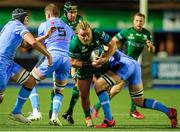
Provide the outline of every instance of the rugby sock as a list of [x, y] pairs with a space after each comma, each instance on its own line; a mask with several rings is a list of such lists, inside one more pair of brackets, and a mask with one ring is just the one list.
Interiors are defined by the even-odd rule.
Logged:
[[88, 111], [84, 111], [85, 118], [91, 116], [90, 111], [90, 109], [86, 110]]
[[97, 111], [101, 108], [101, 103], [99, 102], [95, 104], [94, 107]]
[[157, 110], [162, 112], [166, 114], [167, 115], [168, 115], [169, 109], [165, 106], [159, 102], [153, 99], [144, 99], [144, 108], [148, 108]]
[[31, 102], [32, 108], [38, 110], [39, 112], [39, 102], [38, 95], [37, 88], [34, 87], [31, 92], [31, 93], [29, 97]]
[[102, 91], [98, 93], [98, 97], [100, 102], [103, 109], [104, 114], [106, 119], [108, 120], [112, 120], [113, 118], [111, 112], [110, 105], [110, 101], [109, 96], [107, 92], [108, 91]]
[[53, 100], [53, 113], [58, 113], [60, 110], [61, 104], [62, 106], [63, 95], [59, 93], [55, 93]]
[[13, 109], [12, 113], [15, 114], [20, 114], [21, 112], [21, 110], [24, 104], [28, 98], [31, 92], [31, 89], [27, 88], [23, 86], [22, 87], [19, 92], [18, 97], [16, 100], [16, 103]]
[[131, 112], [136, 111], [136, 106], [132, 100], [131, 101], [131, 106], [130, 110]]
[[72, 96], [70, 101], [69, 108], [67, 112], [67, 113], [72, 114], [73, 112], [73, 110], [77, 101], [79, 98], [79, 91], [76, 85], [73, 89]]

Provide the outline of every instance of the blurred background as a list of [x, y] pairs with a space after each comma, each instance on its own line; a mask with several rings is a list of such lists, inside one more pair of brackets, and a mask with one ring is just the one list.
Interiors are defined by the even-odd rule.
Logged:
[[[92, 27], [97, 27], [105, 30], [108, 34], [112, 36], [121, 30], [132, 26], [132, 18], [133, 14], [140, 11], [145, 14], [147, 18], [146, 22], [145, 27], [152, 32], [153, 42], [156, 48], [155, 54], [147, 53], [147, 49], [144, 50], [142, 56], [140, 60], [142, 68], [143, 80], [146, 89], [151, 88], [180, 88], [180, 0], [78, 0], [77, 2], [79, 6], [79, 13], [83, 16], [84, 20], [88, 21]], [[44, 8], [46, 4], [51, 3], [55, 3], [60, 9], [62, 15], [63, 4], [67, 1], [65, 0], [0, 0], [0, 30], [11, 18], [11, 14], [12, 10], [18, 7], [24, 8], [28, 11], [30, 16], [29, 27], [30, 31], [36, 36], [38, 27], [45, 19], [44, 14]], [[34, 65], [35, 65], [39, 58], [39, 54], [31, 49], [27, 50], [27, 49], [20, 48], [16, 56], [16, 61], [27, 69], [31, 70]], [[44, 83], [51, 83], [52, 81], [50, 76]]]

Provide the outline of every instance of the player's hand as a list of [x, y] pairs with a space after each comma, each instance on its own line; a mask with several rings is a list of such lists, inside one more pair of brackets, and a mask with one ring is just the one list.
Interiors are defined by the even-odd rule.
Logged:
[[99, 64], [95, 63], [97, 62], [92, 62], [92, 66], [95, 68], [99, 68], [103, 65]]
[[150, 46], [149, 48], [148, 46], [148, 52], [153, 53], [155, 52], [155, 47], [154, 46]]
[[153, 53], [155, 52], [155, 48], [151, 41], [150, 40], [146, 40], [146, 43], [148, 47], [148, 52]]
[[56, 29], [56, 27], [50, 27], [47, 32], [46, 35], [48, 38]]
[[93, 66], [97, 68], [101, 67], [101, 66], [107, 62], [107, 58], [105, 57], [101, 57], [103, 56], [99, 57], [99, 59], [98, 59], [93, 62], [92, 63]]

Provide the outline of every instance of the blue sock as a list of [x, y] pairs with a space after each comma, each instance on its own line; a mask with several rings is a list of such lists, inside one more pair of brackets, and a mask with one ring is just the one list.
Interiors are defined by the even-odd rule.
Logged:
[[159, 102], [153, 99], [144, 99], [144, 108], [147, 108], [157, 110], [162, 112], [166, 114], [167, 115], [168, 115], [169, 109], [165, 106]]
[[60, 110], [61, 104], [62, 106], [63, 95], [61, 94], [57, 94], [57, 92], [54, 96], [53, 101], [53, 113], [58, 113]]
[[39, 110], [39, 102], [38, 95], [37, 88], [34, 87], [31, 92], [30, 96], [29, 96], [32, 106], [33, 109], [35, 109]]
[[21, 110], [24, 104], [28, 98], [31, 92], [31, 91], [32, 90], [25, 87], [23, 85], [19, 92], [18, 97], [16, 100], [16, 103], [13, 109], [12, 113], [15, 114], [20, 114], [21, 112]]
[[113, 119], [110, 107], [110, 101], [109, 96], [107, 92], [108, 91], [103, 91], [99, 93], [98, 92], [98, 97], [100, 102], [103, 109], [104, 114], [106, 119], [111, 120]]

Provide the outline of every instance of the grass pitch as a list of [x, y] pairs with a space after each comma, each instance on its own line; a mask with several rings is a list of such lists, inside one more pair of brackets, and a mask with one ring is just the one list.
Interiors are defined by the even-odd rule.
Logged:
[[[48, 113], [50, 105], [50, 92], [51, 88], [46, 87], [45, 89], [38, 87], [40, 103], [40, 108], [43, 117], [42, 120], [32, 122], [32, 124], [28, 125], [16, 122], [9, 119], [9, 114], [12, 109], [19, 90], [19, 88], [15, 87], [8, 87], [6, 90], [6, 95], [4, 101], [0, 106], [0, 131], [180, 131], [180, 125], [178, 125], [176, 129], [170, 129], [170, 122], [167, 116], [162, 113], [157, 111], [139, 108], [137, 109], [145, 115], [145, 119], [139, 120], [133, 118], [129, 116], [130, 100], [128, 90], [124, 90], [114, 98], [111, 100], [111, 105], [113, 116], [116, 121], [116, 126], [112, 128], [104, 129], [88, 128], [85, 126], [84, 117], [80, 103], [80, 101], [76, 104], [73, 117], [74, 117], [75, 123], [74, 125], [69, 125], [66, 121], [61, 118], [62, 112], [66, 111], [68, 107], [72, 92], [72, 89], [68, 88], [64, 90], [64, 97], [63, 104], [60, 111], [59, 116], [63, 126], [50, 126], [48, 123]], [[154, 98], [170, 107], [176, 107], [178, 112], [180, 112], [180, 90], [145, 90], [145, 96], [150, 98]], [[25, 116], [28, 116], [28, 112], [32, 112], [30, 101], [27, 101], [22, 111]], [[95, 104], [98, 99], [95, 94], [94, 89], [91, 89], [91, 104]], [[99, 118], [93, 120], [95, 125], [100, 124], [103, 119], [102, 109], [99, 114]], [[180, 117], [178, 114], [178, 120]]]

